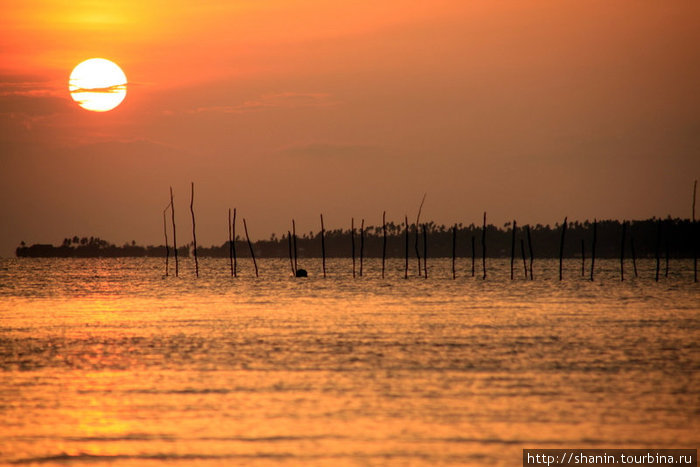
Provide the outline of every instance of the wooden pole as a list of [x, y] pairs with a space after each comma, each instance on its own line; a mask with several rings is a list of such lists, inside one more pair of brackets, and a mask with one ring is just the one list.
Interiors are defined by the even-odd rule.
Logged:
[[585, 242], [582, 238], [581, 241], [581, 258], [582, 262], [581, 269], [582, 277], [585, 277]]
[[698, 239], [697, 225], [695, 215], [696, 196], [697, 190], [697, 180], [695, 180], [694, 185], [693, 193], [692, 210], [692, 217], [691, 236], [693, 243], [693, 250], [694, 278], [694, 282], [697, 283], [698, 282], [697, 275], [697, 260], [698, 256], [697, 251], [697, 237]]
[[453, 280], [456, 279], [456, 225], [454, 225], [452, 229], [452, 276]]
[[483, 276], [484, 281], [487, 275], [486, 268], [486, 212], [484, 212], [483, 220], [482, 235], [482, 258]]
[[671, 234], [673, 230], [673, 225], [670, 218], [665, 222], [666, 228], [664, 238], [664, 251], [666, 258], [666, 267], [664, 271], [664, 277], [668, 277], [668, 270], [669, 250], [669, 246], [670, 242]]
[[193, 207], [194, 195], [194, 184], [195, 183], [191, 182], [191, 199], [190, 208], [192, 219], [193, 244], [193, 250], [195, 265], [195, 274], [198, 279], [199, 273], [197, 250], [196, 231], [195, 216]]
[[657, 283], [659, 279], [660, 259], [660, 253], [661, 231], [661, 221], [660, 218], [657, 222], [657, 236], [655, 254], [656, 252], [656, 265], [655, 280]]
[[529, 223], [526, 228], [527, 232], [527, 236], [529, 253], [530, 261], [529, 259], [530, 280], [533, 280], [533, 262], [534, 260], [530, 229]]
[[694, 238], [693, 243], [694, 265], [694, 282], [697, 283], [698, 281], [698, 277], [697, 270], [698, 272], [697, 262], [698, 256], [697, 252], [698, 234], [697, 222], [695, 221], [692, 226], [692, 232], [694, 232], [692, 237]]
[[474, 277], [475, 275], [475, 236], [471, 235], [471, 249], [472, 253], [471, 264], [471, 276]]
[[563, 259], [564, 243], [565, 235], [567, 228], [567, 217], [565, 217], [562, 229], [560, 244], [559, 263], [559, 281], [563, 280]]
[[634, 273], [634, 277], [637, 278], [638, 274], [636, 262], [636, 255], [634, 243], [634, 238], [631, 231], [631, 225], [630, 227], [630, 239], [631, 251], [633, 266]]
[[175, 263], [175, 274], [177, 278], [179, 274], [179, 267], [177, 246], [176, 237], [175, 213], [174, 206], [174, 201], [172, 187], [170, 187], [170, 197], [171, 215], [173, 230], [173, 244]]
[[165, 241], [166, 254], [165, 263], [165, 277], [169, 276], [169, 256], [170, 256], [168, 240], [167, 231], [166, 212], [170, 207], [170, 203], [163, 211], [163, 222]]
[[235, 208], [233, 209], [232, 232], [232, 237], [233, 241], [232, 245], [233, 263], [233, 275], [235, 279], [237, 276], [237, 262], [236, 239], [237, 239], [236, 232], [236, 227], [237, 209]]
[[255, 256], [253, 247], [249, 237], [247, 226], [245, 218], [243, 218], [244, 228], [246, 236], [246, 238], [250, 251], [255, 270], [256, 278], [259, 277], [257, 264]]
[[363, 265], [364, 243], [364, 219], [361, 220], [360, 237], [360, 261], [359, 276], [362, 277], [363, 275]]
[[525, 251], [524, 240], [521, 237], [520, 240], [521, 253], [523, 262], [524, 272], [525, 279], [527, 280], [528, 276], [528, 270]]
[[417, 259], [418, 270], [418, 274], [420, 277], [422, 273], [421, 268], [421, 260], [418, 243], [419, 243], [419, 233], [420, 217], [422, 209], [427, 193], [425, 193], [420, 204], [417, 216], [415, 227], [415, 251]]
[[387, 240], [386, 217], [386, 213], [384, 210], [382, 220], [383, 238], [382, 261], [382, 278], [386, 277], [385, 276], [385, 268], [386, 254]]
[[294, 266], [292, 248], [292, 235], [290, 231], [288, 231], [288, 247], [290, 263], [290, 267], [292, 272], [292, 276], [294, 277], [296, 276], [296, 272]]
[[418, 244], [419, 240], [419, 228], [417, 222], [415, 225], [415, 241], [414, 243], [418, 269], [418, 276], [422, 276], [421, 260], [421, 256], [420, 256]]
[[228, 214], [228, 226], [229, 248], [230, 269], [231, 277], [235, 276], [234, 275], [233, 258], [233, 248], [232, 225], [232, 221], [231, 210], [229, 207]]
[[352, 275], [354, 279], [356, 276], [356, 270], [355, 249], [355, 235], [354, 218], [351, 218], [351, 245], [352, 251], [351, 249], [352, 255]]
[[510, 274], [510, 279], [513, 280], [514, 278], [514, 269], [515, 247], [515, 240], [517, 224], [515, 220], [513, 221], [512, 230], [511, 251]]
[[664, 277], [668, 277], [669, 269], [669, 232], [667, 232], [671, 229], [667, 229], [667, 231], [664, 239], [665, 245], [665, 272]]
[[593, 281], [594, 279], [595, 257], [596, 255], [597, 231], [597, 221], [598, 220], [594, 219], [593, 230], [593, 236], [591, 256], [591, 263], [590, 280]]
[[697, 273], [698, 269], [697, 264], [698, 254], [697, 254], [698, 232], [697, 222], [694, 222], [692, 226], [692, 232], [694, 232], [693, 237], [693, 243], [694, 265], [694, 282], [697, 283], [698, 281], [698, 275]]
[[298, 268], [297, 257], [297, 240], [295, 224], [295, 220], [293, 218], [292, 220], [292, 233], [293, 239], [294, 261], [294, 270], [295, 278]]
[[624, 249], [625, 245], [626, 225], [626, 221], [623, 220], [622, 227], [622, 232], [620, 252], [620, 267], [621, 281], [624, 281]]
[[698, 181], [696, 179], [694, 182], [693, 194], [692, 207], [692, 222], [694, 223], [696, 219], [695, 216], [696, 197], [697, 191], [697, 185]]
[[321, 225], [321, 237], [322, 257], [322, 261], [323, 277], [326, 278], [326, 265], [325, 242], [325, 231], [323, 219], [323, 215], [321, 213], [320, 217]]
[[423, 258], [424, 276], [426, 280], [428, 278], [427, 261], [427, 233], [425, 224], [422, 225], [423, 235], [423, 254], [424, 252]]
[[407, 215], [405, 215], [405, 262], [404, 279], [408, 279], [409, 257], [409, 226], [408, 222]]

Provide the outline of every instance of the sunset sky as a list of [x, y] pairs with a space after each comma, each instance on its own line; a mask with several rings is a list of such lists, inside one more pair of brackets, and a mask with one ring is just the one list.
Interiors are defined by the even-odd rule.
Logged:
[[[168, 186], [174, 186], [181, 243], [190, 242], [189, 183], [195, 181], [199, 244], [222, 244], [227, 238], [227, 209], [236, 206], [256, 239], [286, 232], [293, 216], [302, 232], [318, 229], [318, 214], [323, 213], [328, 228], [349, 227], [351, 215], [377, 225], [384, 209], [391, 221], [414, 218], [423, 193], [428, 193], [422, 217], [441, 223], [478, 223], [485, 209], [496, 226], [516, 218], [519, 224], [560, 222], [564, 219], [690, 217], [693, 180], [700, 177], [700, 3], [696, 1], [625, 1], [361, 0], [349, 2], [292, 0], [172, 1], [0, 0], [0, 256], [10, 256], [19, 242], [59, 244], [65, 236], [97, 236], [116, 243], [162, 244], [162, 210], [169, 202]], [[129, 81], [126, 99], [117, 109], [100, 114], [79, 108], [68, 93], [68, 76], [77, 64], [91, 57], [109, 58], [123, 69]]]

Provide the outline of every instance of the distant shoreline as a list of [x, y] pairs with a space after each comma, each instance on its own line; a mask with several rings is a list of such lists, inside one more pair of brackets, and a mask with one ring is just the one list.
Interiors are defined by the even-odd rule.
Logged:
[[[686, 219], [669, 219], [651, 219], [627, 222], [623, 238], [623, 223], [616, 220], [601, 220], [596, 223], [596, 258], [619, 258], [624, 244], [625, 256], [647, 257], [696, 258], [700, 235], [698, 224]], [[118, 246], [96, 237], [66, 238], [60, 246], [48, 244], [19, 245], [15, 252], [16, 257], [53, 258], [164, 257], [168, 253], [165, 246], [139, 246], [135, 242]], [[527, 229], [529, 226], [534, 258], [558, 258], [563, 225], [517, 226], [514, 240], [512, 225], [508, 223], [501, 228], [491, 225], [486, 225], [486, 251], [488, 257], [511, 257], [511, 246], [515, 246], [515, 256], [520, 258], [523, 244], [528, 254]], [[456, 231], [456, 257], [482, 256], [481, 226], [469, 225], [443, 226], [430, 222], [422, 225], [427, 231], [428, 257], [452, 257], [453, 227]], [[568, 223], [565, 235], [563, 258], [591, 257], [594, 223], [586, 221]], [[326, 258], [351, 258], [352, 236], [350, 230], [337, 229], [324, 231]], [[289, 258], [288, 236], [278, 238], [273, 234], [270, 239], [253, 242], [256, 258]], [[386, 258], [405, 258], [406, 240], [405, 226], [387, 223]], [[363, 254], [366, 258], [382, 257], [384, 239], [382, 226], [367, 226], [364, 231]], [[305, 258], [321, 257], [321, 232], [310, 232], [297, 237], [298, 255]], [[197, 257], [228, 258], [230, 253], [229, 241], [225, 241], [221, 246], [197, 247]], [[423, 255], [422, 234], [412, 225], [409, 230], [409, 257], [415, 257], [415, 245], [419, 234], [420, 255]], [[250, 253], [246, 242], [238, 237], [234, 243], [237, 257], [249, 257]], [[189, 257], [193, 245], [189, 242], [178, 247], [178, 257]], [[356, 227], [354, 237], [356, 256], [360, 255], [360, 232]], [[169, 254], [174, 257], [174, 250], [170, 245]]]
[[[105, 247], [85, 247], [56, 246], [49, 244], [35, 244], [30, 246], [18, 247], [15, 252], [16, 257], [51, 258], [106, 258], [111, 257], [115, 258], [132, 257], [164, 257], [167, 249], [163, 246], [148, 246], [146, 247], [134, 245], [124, 246], [120, 247], [112, 245]], [[178, 248], [178, 257], [189, 257], [189, 248], [185, 246]], [[170, 254], [173, 255], [172, 249]]]

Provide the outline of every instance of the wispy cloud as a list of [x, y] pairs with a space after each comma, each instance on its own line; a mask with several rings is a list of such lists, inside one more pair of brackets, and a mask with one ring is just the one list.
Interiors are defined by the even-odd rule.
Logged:
[[18, 117], [25, 116], [33, 117], [48, 116], [68, 110], [70, 103], [65, 97], [59, 97], [49, 93], [31, 92], [24, 92], [20, 93], [0, 93], [0, 115], [9, 115]]
[[330, 107], [338, 104], [338, 101], [334, 100], [330, 94], [326, 93], [314, 93], [284, 92], [282, 93], [275, 93], [265, 94], [255, 99], [244, 101], [243, 103], [234, 105], [210, 106], [200, 107], [192, 111], [192, 113], [200, 113], [204, 112], [236, 114], [278, 108], [299, 108]]
[[125, 91], [127, 87], [126, 83], [122, 84], [119, 84], [106, 87], [88, 88], [83, 88], [77, 87], [71, 90], [71, 94], [84, 93], [119, 93]]
[[14, 130], [19, 128], [29, 130], [53, 118], [53, 116], [67, 112], [71, 105], [65, 87], [51, 81], [41, 80], [42, 78], [11, 75], [0, 76], [0, 131], [4, 130], [11, 139]]
[[56, 83], [45, 81], [37, 80], [25, 77], [11, 76], [0, 76], [0, 97], [9, 96], [17, 96], [40, 97], [50, 96], [57, 97], [65, 95], [65, 87], [60, 86]]

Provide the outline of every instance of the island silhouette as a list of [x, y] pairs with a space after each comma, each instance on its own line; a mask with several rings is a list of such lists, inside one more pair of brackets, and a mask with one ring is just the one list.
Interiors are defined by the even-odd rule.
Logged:
[[[520, 256], [522, 244], [527, 244], [526, 233], [529, 228], [535, 258], [559, 258], [563, 224], [547, 225], [517, 225], [514, 237], [511, 221], [499, 227], [488, 223], [484, 233], [482, 227], [474, 224], [449, 226], [426, 222], [417, 230], [415, 225], [409, 225], [410, 250], [412, 254], [418, 234], [425, 228], [431, 257], [452, 257], [454, 236], [456, 257], [482, 256], [481, 234], [486, 233], [488, 257], [511, 257], [515, 239], [516, 256]], [[675, 258], [692, 258], [697, 255], [698, 232], [695, 224], [690, 219], [669, 218], [655, 218], [634, 221], [600, 220], [596, 222], [596, 257], [601, 258], [619, 258], [623, 239], [627, 254], [642, 258], [660, 255]], [[166, 257], [166, 245], [142, 246], [133, 241], [119, 246], [97, 237], [66, 237], [60, 245], [44, 244], [27, 245], [23, 241], [16, 249], [16, 257], [75, 258], [106, 257]], [[579, 259], [583, 253], [589, 255], [593, 234], [593, 221], [568, 222], [562, 257]], [[352, 231], [348, 229], [324, 230], [325, 254], [328, 258], [349, 258], [351, 254]], [[252, 242], [255, 256], [263, 258], [285, 258], [289, 255], [287, 235], [279, 237], [273, 233], [269, 239]], [[386, 258], [402, 258], [406, 254], [405, 225], [387, 221]], [[365, 226], [363, 237], [364, 258], [382, 258], [384, 246], [383, 226]], [[296, 235], [299, 257], [321, 257], [321, 230]], [[227, 258], [230, 253], [230, 242], [226, 241], [219, 246], [197, 247], [197, 256], [202, 257]], [[234, 245], [238, 257], [250, 257], [250, 252], [245, 239], [237, 235]], [[189, 257], [192, 251], [192, 241], [178, 247], [178, 257]], [[359, 244], [360, 232], [355, 229], [355, 241]]]

